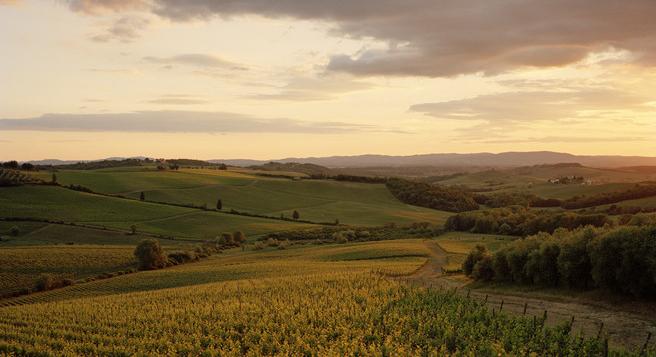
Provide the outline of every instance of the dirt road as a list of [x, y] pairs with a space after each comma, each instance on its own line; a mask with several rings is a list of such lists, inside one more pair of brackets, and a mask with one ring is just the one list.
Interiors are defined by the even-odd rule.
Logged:
[[603, 323], [602, 336], [608, 336], [611, 346], [617, 346], [633, 350], [640, 350], [646, 341], [649, 331], [654, 335], [649, 345], [653, 346], [656, 342], [656, 311], [649, 312], [641, 311], [637, 308], [625, 307], [621, 309], [609, 308], [576, 300], [565, 296], [552, 299], [523, 293], [514, 294], [508, 293], [491, 292], [478, 289], [469, 291], [465, 286], [467, 282], [461, 279], [455, 279], [451, 276], [446, 276], [442, 274], [441, 268], [447, 264], [447, 253], [434, 241], [426, 240], [426, 244], [430, 254], [429, 261], [421, 268], [411, 275], [402, 278], [408, 282], [428, 287], [448, 289], [458, 289], [459, 293], [484, 301], [492, 308], [499, 310], [503, 301], [503, 311], [521, 315], [526, 307], [526, 315], [533, 315], [542, 316], [547, 310], [547, 323], [552, 325], [564, 322], [569, 322], [574, 316], [573, 331], [577, 332], [581, 331], [585, 336], [597, 336]]

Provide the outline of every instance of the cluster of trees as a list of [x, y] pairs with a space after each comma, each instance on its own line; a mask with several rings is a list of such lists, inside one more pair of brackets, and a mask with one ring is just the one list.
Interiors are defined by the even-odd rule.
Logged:
[[14, 170], [33, 171], [37, 169], [33, 164], [29, 163], [25, 163], [19, 164], [17, 161], [14, 160], [0, 163], [0, 168]]
[[0, 168], [0, 187], [7, 186], [16, 186], [28, 183], [33, 183], [37, 181], [36, 179], [17, 170]]
[[244, 232], [238, 231], [234, 233], [224, 233], [218, 237], [214, 242], [209, 241], [191, 250], [176, 251], [166, 254], [159, 241], [155, 239], [144, 239], [135, 247], [134, 254], [138, 262], [138, 266], [140, 270], [153, 270], [200, 260], [201, 258], [205, 258], [219, 252], [224, 249], [241, 246], [247, 241]]
[[583, 289], [597, 288], [638, 297], [656, 296], [656, 230], [656, 226], [607, 228], [595, 228], [590, 226], [571, 231], [560, 229], [553, 234], [543, 233], [513, 242], [493, 254], [481, 246], [477, 246], [467, 257], [463, 265], [464, 273], [478, 280], [487, 281], [510, 282], [520, 284], [530, 284], [551, 287], [563, 287]]
[[465, 231], [477, 233], [512, 235], [523, 236], [532, 235], [542, 232], [553, 233], [557, 228], [573, 229], [588, 225], [599, 227], [612, 223], [605, 214], [581, 214], [573, 212], [557, 212], [545, 210], [532, 210], [520, 205], [483, 211], [459, 213], [448, 218], [445, 224], [445, 229], [453, 231]]
[[386, 181], [386, 186], [395, 197], [401, 201], [408, 204], [440, 210], [454, 212], [460, 212], [476, 210], [479, 208], [479, 204], [475, 201], [474, 196], [471, 192], [461, 188], [430, 184], [426, 183], [395, 178], [392, 178]]
[[268, 240], [268, 239], [296, 241], [311, 241], [323, 243], [334, 243], [332, 242], [344, 243], [348, 241], [370, 241], [399, 239], [417, 237], [427, 237], [438, 236], [444, 232], [442, 228], [431, 224], [427, 222], [417, 222], [412, 224], [403, 226], [398, 226], [394, 224], [389, 224], [384, 226], [368, 227], [356, 227], [328, 226], [320, 228], [301, 230], [295, 230], [287, 232], [280, 232], [270, 233], [260, 238], [260, 240]]
[[538, 207], [542, 208], [551, 207], [559, 207], [563, 204], [561, 200], [550, 198], [542, 198], [532, 194], [530, 194], [503, 192], [505, 193], [499, 193], [487, 195], [481, 194], [475, 194], [474, 198], [477, 203], [493, 208], [506, 207], [516, 205], [528, 207]]
[[563, 202], [562, 207], [568, 209], [577, 209], [616, 203], [623, 201], [651, 197], [656, 195], [656, 183], [645, 183], [641, 184], [638, 184], [626, 190], [606, 193], [600, 193], [595, 195], [575, 197]]

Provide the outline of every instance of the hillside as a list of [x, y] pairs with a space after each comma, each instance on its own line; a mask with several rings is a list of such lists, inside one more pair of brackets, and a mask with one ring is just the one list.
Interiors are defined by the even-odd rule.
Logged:
[[[596, 155], [576, 155], [564, 153], [542, 151], [540, 152], [505, 152], [496, 154], [492, 153], [470, 153], [466, 154], [452, 153], [442, 153], [405, 156], [368, 155], [318, 157], [303, 157], [278, 159], [273, 161], [285, 163], [290, 162], [315, 164], [332, 168], [343, 167], [427, 166], [453, 166], [508, 167], [527, 166], [543, 164], [572, 163], [579, 163], [586, 166], [599, 167], [656, 166], [656, 157]], [[213, 162], [221, 162], [231, 165], [251, 165], [264, 164], [269, 161], [237, 160], [209, 160]]]
[[[449, 213], [404, 204], [397, 200], [383, 184], [372, 184], [326, 180], [294, 180], [283, 178], [258, 176], [231, 170], [191, 169], [182, 169], [175, 171], [160, 171], [150, 168], [134, 167], [130, 168], [99, 170], [61, 170], [57, 172], [58, 180], [63, 185], [80, 185], [96, 192], [138, 199], [143, 191], [146, 201], [169, 203], [214, 209], [220, 198], [223, 212], [232, 210], [275, 217], [283, 216], [290, 218], [295, 210], [299, 212], [301, 219], [316, 222], [336, 222], [358, 225], [382, 225], [388, 223], [404, 224], [425, 221], [442, 225]], [[40, 171], [37, 175], [48, 178], [50, 173]], [[196, 215], [206, 215], [212, 212], [201, 212]]]

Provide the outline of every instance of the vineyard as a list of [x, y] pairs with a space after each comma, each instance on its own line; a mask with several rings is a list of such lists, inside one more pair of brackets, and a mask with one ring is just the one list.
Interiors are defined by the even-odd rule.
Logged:
[[28, 354], [37, 352], [54, 355], [163, 355], [407, 355], [439, 355], [452, 354], [486, 356], [511, 354], [524, 355], [604, 355], [607, 347], [602, 339], [581, 339], [566, 325], [555, 328], [545, 327], [541, 317], [518, 318], [496, 313], [475, 300], [440, 290], [411, 287], [372, 272], [382, 270], [403, 274], [413, 271], [424, 263], [425, 245], [419, 239], [391, 242], [362, 243], [344, 246], [317, 246], [254, 252], [235, 252], [213, 257], [201, 262], [158, 271], [142, 272], [10, 300], [0, 310], [0, 353]]
[[135, 262], [132, 252], [133, 248], [128, 246], [122, 247], [82, 246], [31, 246], [29, 247], [4, 247], [0, 252], [0, 295], [12, 292], [21, 289], [33, 289], [41, 274], [49, 274], [56, 278], [66, 278], [75, 280], [103, 273], [109, 273], [135, 267]]

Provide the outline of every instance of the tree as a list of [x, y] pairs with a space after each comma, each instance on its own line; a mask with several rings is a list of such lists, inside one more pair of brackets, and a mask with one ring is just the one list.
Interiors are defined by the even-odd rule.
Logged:
[[19, 166], [17, 161], [13, 160], [15, 161], [8, 161], [3, 163], [2, 165], [4, 168], [11, 169], [18, 169]]
[[220, 199], [217, 200], [216, 209], [218, 210], [222, 210], [222, 200]]
[[27, 171], [31, 171], [34, 170], [34, 165], [30, 163], [23, 163], [21, 166], [21, 170]]
[[294, 220], [298, 220], [300, 217], [300, 215], [298, 211], [294, 210], [293, 213], [292, 217], [293, 217]]
[[132, 235], [136, 234], [137, 230], [137, 228], [135, 224], [132, 224], [130, 227], [130, 232]]
[[20, 233], [20, 228], [17, 226], [12, 226], [10, 229], [9, 233], [14, 237], [19, 235]]
[[57, 175], [54, 173], [53, 173], [51, 178], [51, 182], [53, 183], [57, 183]]
[[232, 245], [235, 243], [233, 235], [230, 233], [223, 233], [221, 236], [220, 240], [224, 242], [225, 245]]
[[145, 193], [142, 191], [140, 194], [140, 200], [143, 201], [145, 200]]
[[491, 256], [488, 254], [484, 254], [481, 258], [475, 265], [472, 272], [472, 277], [477, 280], [487, 281], [491, 281], [494, 277], [493, 261]]
[[233, 238], [234, 242], [241, 245], [242, 243], [246, 242], [246, 238], [245, 234], [241, 231], [237, 231], [233, 233]]
[[472, 275], [475, 266], [483, 257], [489, 255], [488, 251], [486, 247], [481, 245], [476, 245], [476, 247], [472, 249], [468, 255], [463, 263], [462, 267], [464, 273], [468, 276]]
[[161, 247], [159, 241], [154, 239], [144, 239], [139, 243], [135, 249], [134, 254], [138, 261], [140, 270], [149, 270], [163, 268], [166, 264], [167, 259], [162, 248]]

